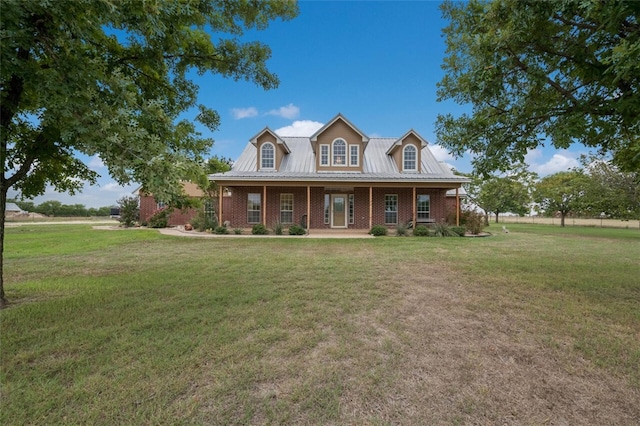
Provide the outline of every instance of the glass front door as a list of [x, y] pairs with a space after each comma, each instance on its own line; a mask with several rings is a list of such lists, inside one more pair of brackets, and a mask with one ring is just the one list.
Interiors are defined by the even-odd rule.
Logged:
[[347, 198], [346, 195], [332, 195], [331, 198], [331, 217], [332, 219], [331, 224], [332, 228], [347, 228], [346, 215], [347, 211], [346, 206], [346, 202]]

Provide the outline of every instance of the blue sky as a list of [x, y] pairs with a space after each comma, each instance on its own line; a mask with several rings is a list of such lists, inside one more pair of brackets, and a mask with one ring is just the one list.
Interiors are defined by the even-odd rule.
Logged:
[[[446, 47], [440, 30], [446, 25], [435, 1], [391, 1], [381, 2], [359, 1], [300, 1], [300, 16], [290, 21], [275, 21], [264, 31], [247, 33], [243, 39], [262, 41], [271, 47], [273, 53], [267, 67], [280, 78], [280, 85], [276, 90], [265, 91], [250, 82], [229, 80], [209, 74], [194, 79], [200, 87], [199, 102], [219, 112], [222, 122], [218, 130], [212, 133], [203, 128], [202, 132], [216, 141], [210, 154], [236, 159], [250, 138], [267, 126], [283, 135], [309, 135], [340, 112], [368, 136], [399, 137], [412, 128], [430, 142], [430, 147], [438, 159], [463, 172], [471, 172], [470, 156], [454, 159], [437, 144], [434, 125], [438, 113], [451, 113], [458, 115], [471, 109], [451, 102], [436, 102], [436, 83], [444, 76], [441, 67]], [[83, 192], [72, 197], [49, 189], [45, 195], [35, 199], [36, 203], [52, 199], [68, 204], [83, 204], [89, 207], [113, 206], [120, 197], [130, 194], [139, 185], [119, 186], [109, 176], [98, 157], [82, 159], [101, 175], [98, 186], [86, 186]], [[559, 151], [549, 147], [531, 151], [526, 158], [531, 170], [544, 175], [578, 166], [578, 156], [587, 150], [580, 147]]]

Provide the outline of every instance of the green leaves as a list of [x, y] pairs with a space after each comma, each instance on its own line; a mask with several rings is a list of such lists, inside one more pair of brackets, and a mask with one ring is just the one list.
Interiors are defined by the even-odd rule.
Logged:
[[469, 151], [476, 156], [472, 161], [478, 172], [504, 171], [523, 159], [526, 152], [546, 140], [558, 148], [565, 148], [576, 141], [612, 154], [617, 164], [627, 170], [640, 170], [640, 6], [633, 2], [566, 1], [548, 2], [509, 0], [499, 0], [491, 2], [473, 1], [465, 3], [445, 2], [442, 7], [443, 16], [451, 21], [443, 31], [446, 37], [447, 53], [443, 65], [446, 75], [438, 84], [438, 100], [452, 99], [460, 104], [470, 104], [473, 108], [471, 116], [439, 116], [436, 124], [439, 142], [457, 155]]

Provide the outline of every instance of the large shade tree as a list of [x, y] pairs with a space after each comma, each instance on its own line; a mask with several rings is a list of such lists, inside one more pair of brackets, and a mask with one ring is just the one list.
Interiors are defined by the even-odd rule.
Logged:
[[[2, 4], [0, 35], [1, 72], [0, 143], [3, 171], [0, 181], [1, 229], [0, 244], [4, 244], [4, 210], [8, 188], [15, 188], [26, 198], [41, 194], [49, 184], [59, 191], [77, 192], [85, 182], [95, 183], [97, 175], [78, 159], [76, 154], [99, 155], [114, 179], [122, 184], [137, 180], [158, 198], [168, 201], [179, 195], [179, 181], [197, 172], [202, 156], [214, 141], [202, 137], [194, 123], [178, 119], [183, 112], [196, 110], [198, 121], [211, 129], [216, 129], [220, 118], [215, 111], [197, 103], [198, 86], [190, 79], [194, 74], [216, 73], [226, 77], [251, 81], [267, 90], [278, 86], [278, 77], [265, 67], [272, 51], [261, 42], [239, 40], [247, 29], [264, 29], [276, 18], [294, 18], [298, 12], [296, 2], [279, 0], [174, 1], [104, 0], [78, 0], [36, 1], [4, 0]], [[0, 303], [5, 303], [3, 284], [0, 280]]]
[[588, 204], [588, 199], [586, 195], [589, 183], [589, 177], [580, 170], [571, 170], [564, 172], [559, 172], [542, 178], [536, 185], [534, 193], [534, 199], [539, 205], [546, 215], [552, 215], [559, 214], [561, 219], [561, 227], [565, 227], [565, 219], [569, 213], [582, 213]]
[[450, 114], [439, 116], [436, 124], [439, 142], [458, 157], [468, 151], [476, 154], [473, 161], [476, 170], [485, 173], [506, 169], [523, 160], [526, 153], [542, 144], [551, 144], [557, 148], [567, 148], [576, 141], [610, 156], [621, 170], [635, 171], [640, 169], [640, 1], [565, 0], [548, 1], [528, 0], [499, 0], [491, 1], [471, 0], [467, 2], [445, 2], [442, 6], [443, 16], [450, 22], [444, 30], [447, 48], [443, 66], [445, 75], [438, 85], [438, 99], [471, 106], [472, 112], [455, 117]]

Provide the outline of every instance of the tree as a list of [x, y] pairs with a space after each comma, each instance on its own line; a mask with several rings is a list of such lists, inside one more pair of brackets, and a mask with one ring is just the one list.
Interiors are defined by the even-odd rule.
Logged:
[[629, 219], [640, 218], [640, 172], [623, 172], [610, 162], [600, 157], [592, 156], [583, 156], [581, 160], [585, 172], [589, 178], [588, 184], [585, 188], [585, 197], [588, 211], [593, 215], [604, 213], [608, 216], [623, 219]]
[[471, 182], [465, 185], [468, 201], [485, 211], [485, 223], [488, 224], [488, 215], [491, 213], [495, 214], [495, 221], [498, 223], [500, 213], [510, 212], [523, 215], [529, 211], [531, 202], [531, 188], [535, 179], [537, 179], [537, 175], [527, 171], [524, 165], [520, 165], [505, 176], [491, 176], [485, 179], [482, 175], [474, 174], [469, 175]]
[[439, 142], [458, 157], [468, 151], [476, 155], [472, 161], [476, 170], [485, 174], [497, 170], [506, 170], [514, 163], [521, 162], [528, 150], [549, 143], [558, 148], [567, 148], [575, 141], [612, 155], [613, 161], [621, 170], [636, 171], [640, 169], [640, 2], [631, 1], [567, 0], [548, 1], [526, 0], [500, 0], [490, 1], [472, 0], [468, 2], [445, 2], [441, 8], [449, 24], [444, 30], [447, 48], [443, 66], [446, 75], [438, 84], [438, 101], [450, 100], [472, 106], [472, 113], [454, 117], [450, 114], [438, 116], [436, 125]]
[[578, 212], [584, 209], [586, 200], [585, 197], [585, 188], [589, 182], [588, 178], [581, 170], [571, 170], [573, 171], [559, 172], [545, 177], [538, 182], [536, 186], [534, 199], [538, 202], [541, 208], [548, 214], [560, 213], [561, 219], [561, 227], [565, 227], [565, 217], [571, 212]]
[[138, 197], [132, 196], [125, 196], [117, 200], [120, 212], [120, 216], [119, 220], [125, 227], [129, 227], [133, 226], [139, 217], [139, 202]]
[[[271, 52], [269, 47], [259, 42], [242, 42], [239, 37], [248, 29], [265, 29], [275, 18], [292, 19], [298, 12], [294, 1], [266, 0], [248, 2], [239, 0], [190, 2], [122, 0], [117, 2], [105, 0], [62, 0], [46, 2], [7, 0], [2, 5], [0, 36], [0, 91], [0, 148], [4, 166], [0, 184], [1, 225], [0, 254], [4, 247], [4, 213], [7, 191], [11, 186], [28, 198], [42, 193], [47, 185], [72, 193], [80, 189], [85, 181], [95, 183], [97, 175], [73, 154], [99, 155], [112, 177], [121, 184], [138, 181], [156, 197], [167, 202], [180, 195], [180, 181], [197, 173], [202, 156], [214, 142], [198, 133], [193, 122], [179, 119], [181, 113], [198, 108], [197, 121], [214, 131], [220, 118], [215, 111], [197, 103], [198, 86], [189, 78], [193, 73], [218, 73], [226, 77], [251, 81], [267, 90], [278, 86], [278, 78], [265, 67]], [[0, 305], [5, 302], [0, 260]], [[212, 34], [221, 37], [214, 42]]]

